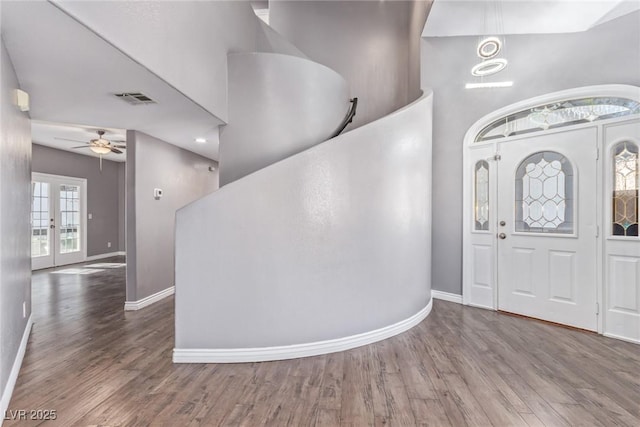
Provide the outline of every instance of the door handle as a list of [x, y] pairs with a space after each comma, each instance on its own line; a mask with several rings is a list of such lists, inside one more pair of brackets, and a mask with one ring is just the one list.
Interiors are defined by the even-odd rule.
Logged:
[[507, 238], [505, 237], [507, 237], [505, 233], [500, 233], [499, 235], [498, 233], [498, 238], [500, 239], [504, 239], [503, 240]]

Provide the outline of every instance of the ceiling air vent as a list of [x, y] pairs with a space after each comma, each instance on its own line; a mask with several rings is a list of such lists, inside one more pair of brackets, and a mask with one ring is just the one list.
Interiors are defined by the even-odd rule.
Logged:
[[127, 92], [115, 94], [115, 96], [127, 102], [132, 105], [136, 105], [155, 104], [156, 102], [152, 99], [146, 95], [140, 92]]

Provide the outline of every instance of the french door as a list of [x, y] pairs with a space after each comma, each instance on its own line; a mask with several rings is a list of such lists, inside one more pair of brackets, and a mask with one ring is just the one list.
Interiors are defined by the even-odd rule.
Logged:
[[597, 205], [597, 162], [595, 154], [597, 147], [597, 129], [592, 127], [583, 129], [538, 136], [501, 143], [499, 147], [500, 159], [497, 163], [497, 263], [498, 309], [590, 330], [597, 330]]
[[75, 263], [85, 261], [86, 254], [86, 179], [75, 178], [37, 173], [33, 173], [32, 180], [31, 242], [32, 266], [33, 270]]

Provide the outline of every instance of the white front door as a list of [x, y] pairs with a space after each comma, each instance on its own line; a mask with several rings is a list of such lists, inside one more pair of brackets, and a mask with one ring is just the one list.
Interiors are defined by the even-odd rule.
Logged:
[[597, 129], [593, 127], [509, 141], [498, 145], [501, 158], [497, 163], [498, 179], [498, 211], [496, 232], [498, 236], [498, 309], [590, 330], [597, 330], [597, 211], [596, 207], [597, 159]]
[[34, 173], [32, 181], [32, 205], [31, 220], [32, 226], [31, 235], [32, 269], [39, 269], [75, 263], [84, 261], [86, 257], [86, 246], [85, 242], [86, 230], [86, 199], [86, 180], [82, 179]]

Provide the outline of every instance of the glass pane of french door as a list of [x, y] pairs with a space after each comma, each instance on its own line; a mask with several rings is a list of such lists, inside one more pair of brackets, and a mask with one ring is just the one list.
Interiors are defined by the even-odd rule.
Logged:
[[77, 252], [81, 250], [80, 239], [80, 186], [64, 184], [60, 186], [60, 196], [59, 200], [60, 218], [59, 224], [60, 230], [60, 253], [65, 254], [73, 252]]
[[50, 189], [49, 183], [43, 182], [32, 182], [32, 207], [31, 218], [32, 222], [31, 243], [31, 251], [32, 257], [50, 256], [51, 251], [50, 220], [51, 216], [50, 207], [49, 188]]

